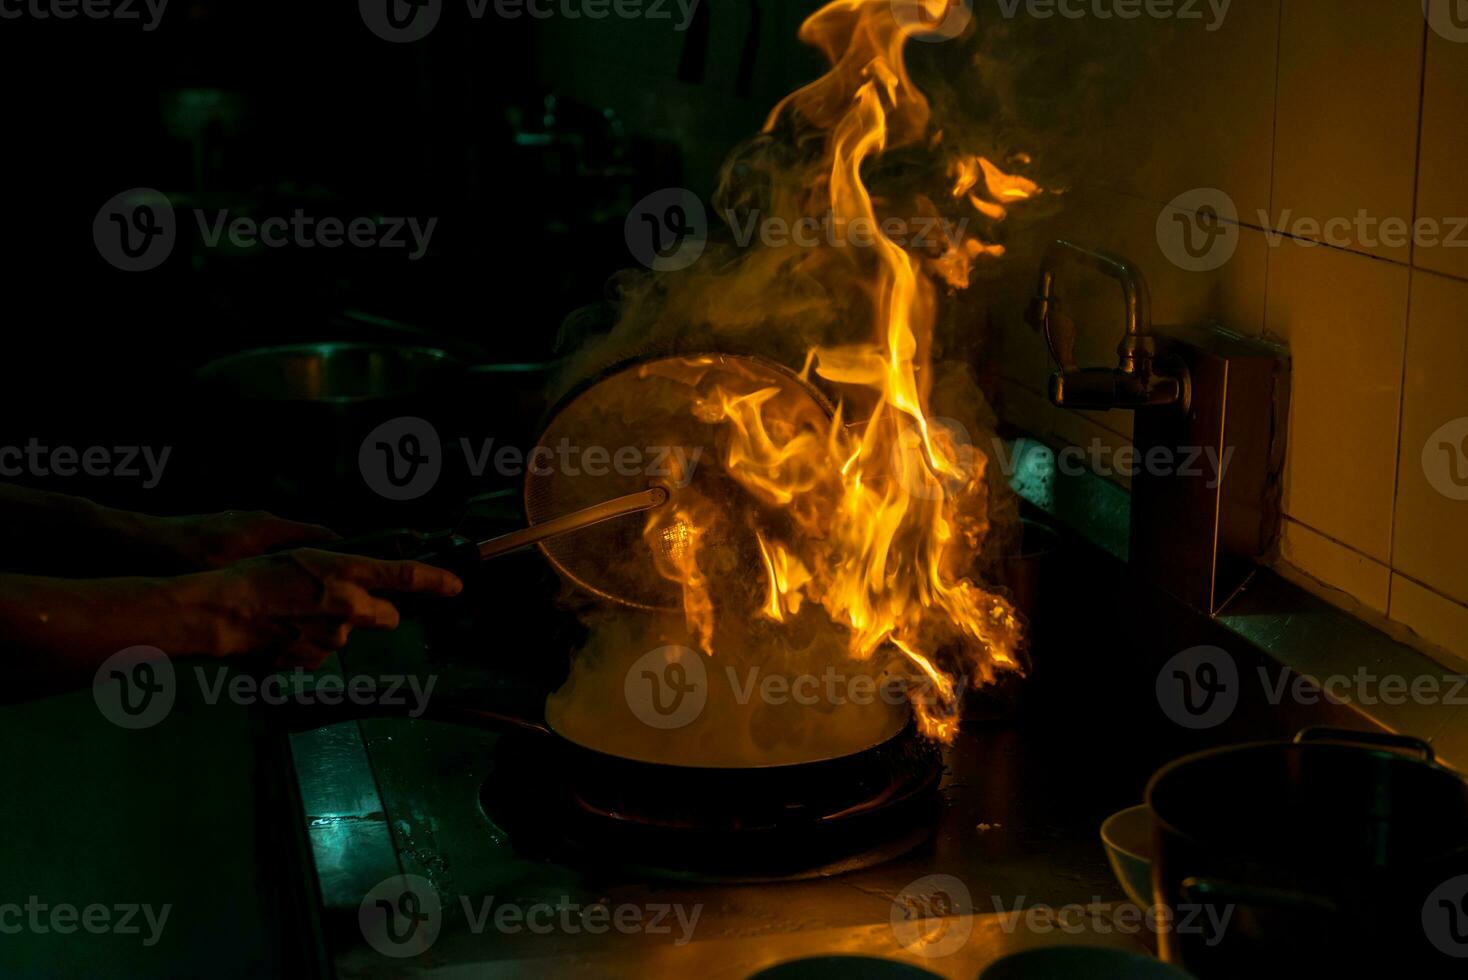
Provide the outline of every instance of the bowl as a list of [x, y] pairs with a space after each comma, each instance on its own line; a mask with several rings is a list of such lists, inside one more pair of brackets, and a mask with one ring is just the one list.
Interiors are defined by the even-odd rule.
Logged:
[[1129, 900], [1144, 909], [1152, 905], [1151, 861], [1152, 845], [1152, 820], [1149, 806], [1142, 804], [1119, 811], [1106, 819], [1101, 826], [1100, 835], [1111, 867]]

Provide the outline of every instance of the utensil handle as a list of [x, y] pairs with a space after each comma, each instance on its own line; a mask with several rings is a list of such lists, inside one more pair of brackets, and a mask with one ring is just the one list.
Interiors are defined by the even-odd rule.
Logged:
[[646, 490], [616, 498], [482, 542], [478, 546], [478, 558], [489, 559], [549, 538], [583, 529], [608, 520], [648, 510], [662, 505], [668, 498], [668, 492], [660, 487], [653, 487]]
[[1292, 739], [1297, 745], [1315, 741], [1330, 740], [1410, 750], [1421, 754], [1425, 762], [1435, 762], [1435, 754], [1429, 742], [1417, 737], [1392, 733], [1365, 731], [1324, 726], [1313, 726], [1300, 730]]

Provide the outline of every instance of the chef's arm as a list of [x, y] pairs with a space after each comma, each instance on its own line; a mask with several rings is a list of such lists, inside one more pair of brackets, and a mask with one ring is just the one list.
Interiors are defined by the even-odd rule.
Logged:
[[153, 646], [170, 656], [229, 657], [252, 653], [268, 654], [276, 666], [316, 666], [345, 643], [354, 627], [391, 630], [399, 624], [399, 613], [387, 597], [411, 594], [456, 595], [463, 583], [446, 571], [412, 561], [383, 561], [303, 548], [242, 561], [220, 570], [168, 578], [135, 577], [80, 580], [0, 573], [0, 649], [14, 695], [21, 698], [90, 682], [98, 667], [111, 655], [136, 646]]
[[170, 574], [222, 567], [232, 562], [274, 550], [329, 540], [334, 536], [327, 528], [285, 520], [260, 511], [234, 511], [217, 514], [159, 517], [103, 506], [87, 499], [0, 483], [0, 569], [72, 576], [125, 573]]

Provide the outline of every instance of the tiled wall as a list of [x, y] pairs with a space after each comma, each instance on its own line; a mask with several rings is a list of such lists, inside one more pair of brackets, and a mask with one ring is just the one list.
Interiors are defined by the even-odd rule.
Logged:
[[[1432, 0], [1426, 17], [1422, 0], [1237, 0], [1218, 29], [1183, 23], [1065, 24], [1064, 30], [1105, 30], [1144, 65], [1091, 134], [1127, 164], [1100, 164], [1077, 181], [1048, 231], [1130, 255], [1149, 275], [1158, 323], [1215, 317], [1237, 331], [1284, 340], [1292, 351], [1294, 374], [1281, 561], [1305, 573], [1321, 591], [1410, 628], [1431, 647], [1468, 660], [1468, 317], [1468, 0]], [[1012, 420], [1063, 442], [1123, 444], [1131, 432], [1129, 415], [1055, 411], [1041, 395], [1050, 368], [1042, 343], [1017, 319], [1023, 295], [1002, 302], [1002, 409]], [[1238, 211], [1240, 226], [1233, 254], [1215, 270], [1187, 271], [1170, 257], [1176, 250], [1157, 229], [1169, 202], [1198, 187], [1220, 190]], [[1087, 335], [1079, 347], [1082, 363], [1112, 363], [1121, 320], [1115, 294], [1099, 284], [1074, 301]], [[1437, 219], [1442, 242], [1395, 240], [1411, 221]]]

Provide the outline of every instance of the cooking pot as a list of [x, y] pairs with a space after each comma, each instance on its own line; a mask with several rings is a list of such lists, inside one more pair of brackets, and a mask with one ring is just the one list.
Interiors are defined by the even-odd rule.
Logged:
[[[490, 436], [499, 444], [521, 445], [531, 433], [520, 430], [543, 409], [543, 389], [553, 367], [546, 364], [478, 364], [438, 346], [382, 343], [322, 342], [245, 350], [213, 361], [196, 372], [202, 414], [213, 422], [212, 454], [205, 475], [223, 490], [218, 506], [260, 506], [356, 532], [389, 522], [433, 527], [455, 522], [465, 497], [511, 485], [486, 471], [481, 480], [470, 473], [458, 440], [463, 437], [475, 445]], [[413, 499], [388, 500], [371, 490], [359, 469], [359, 451], [365, 437], [387, 422], [407, 418], [424, 420], [439, 440], [444, 466], [434, 486]]]
[[[1246, 976], [1264, 969], [1271, 975], [1365, 975], [1386, 970], [1399, 977], [1462, 976], [1468, 955], [1468, 908], [1452, 882], [1468, 873], [1468, 781], [1434, 761], [1432, 748], [1423, 740], [1394, 734], [1308, 728], [1290, 742], [1253, 743], [1206, 751], [1179, 759], [1156, 772], [1145, 792], [1154, 823], [1153, 899], [1174, 915], [1158, 939], [1163, 957], [1202, 978]], [[1457, 890], [1468, 892], [1467, 876]]]

